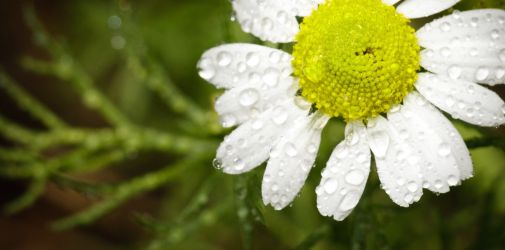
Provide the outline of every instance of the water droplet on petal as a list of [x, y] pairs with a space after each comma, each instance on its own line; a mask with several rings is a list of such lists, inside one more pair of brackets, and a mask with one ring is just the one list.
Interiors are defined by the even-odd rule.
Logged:
[[256, 67], [260, 62], [260, 58], [258, 54], [254, 52], [251, 52], [246, 55], [246, 62], [249, 67]]
[[240, 92], [239, 97], [239, 102], [242, 106], [247, 107], [254, 105], [259, 99], [260, 94], [259, 93], [256, 89], [252, 88], [247, 88]]
[[408, 183], [407, 188], [411, 193], [412, 191], [412, 193], [417, 191], [418, 189], [418, 184], [416, 182], [412, 181]]
[[217, 169], [222, 169], [222, 163], [219, 159], [215, 158], [212, 162], [213, 167]]
[[229, 52], [223, 51], [224, 52], [220, 52], [217, 56], [217, 61], [219, 66], [225, 67], [229, 65], [231, 65], [230, 64], [232, 60], [232, 56]]
[[446, 143], [441, 143], [439, 146], [438, 150], [438, 154], [441, 156], [447, 156], [451, 153], [451, 149], [449, 145]]
[[352, 170], [347, 173], [345, 177], [346, 182], [352, 185], [358, 185], [362, 184], [365, 178], [364, 174], [359, 170]]
[[274, 109], [274, 114], [272, 119], [275, 124], [280, 125], [284, 124], [287, 121], [288, 115], [284, 107], [280, 106], [279, 106]]
[[339, 207], [342, 211], [347, 211], [355, 207], [359, 201], [360, 197], [360, 194], [357, 192], [349, 192], [343, 199]]
[[297, 155], [298, 153], [298, 152], [294, 144], [292, 143], [287, 143], [285, 147], [285, 151], [286, 155], [289, 155], [287, 156], [293, 157]]
[[449, 76], [453, 79], [457, 79], [461, 76], [462, 72], [462, 70], [459, 66], [453, 65], [448, 68], [448, 72]]
[[404, 201], [409, 204], [412, 202], [414, 197], [410, 194], [406, 194], [404, 197]]
[[455, 176], [454, 175], [450, 175], [448, 178], [447, 182], [450, 186], [454, 186], [458, 184], [459, 183], [459, 179]]
[[479, 67], [476, 72], [475, 77], [477, 81], [483, 81], [487, 79], [490, 73], [488, 69], [483, 67]]
[[329, 194], [333, 194], [337, 189], [338, 187], [338, 183], [335, 179], [331, 178], [331, 179], [326, 180], [323, 185], [324, 191]]

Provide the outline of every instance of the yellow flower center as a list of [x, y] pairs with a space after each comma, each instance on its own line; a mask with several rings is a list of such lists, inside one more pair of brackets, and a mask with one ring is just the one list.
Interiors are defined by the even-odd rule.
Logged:
[[419, 47], [414, 29], [409, 26], [409, 20], [397, 12], [394, 7], [384, 4], [379, 0], [328, 0], [319, 6], [312, 14], [304, 19], [300, 31], [295, 38], [296, 42], [293, 48], [293, 59], [294, 75], [298, 78], [302, 96], [312, 103], [321, 111], [330, 116], [341, 117], [348, 121], [361, 120], [374, 117], [389, 110], [393, 105], [401, 103], [404, 97], [412, 90], [417, 78], [417, 72], [420, 68]]

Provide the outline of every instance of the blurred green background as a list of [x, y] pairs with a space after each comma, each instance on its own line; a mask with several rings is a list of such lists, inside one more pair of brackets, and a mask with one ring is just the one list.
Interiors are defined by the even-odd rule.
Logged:
[[[229, 0], [101, 1], [97, 0], [75, 1], [4, 1], [0, 4], [0, 202], [3, 212], [0, 216], [0, 249], [14, 250], [93, 249], [97, 250], [122, 249], [369, 249], [505, 249], [505, 129], [482, 129], [455, 122], [471, 148], [476, 176], [440, 196], [425, 191], [421, 201], [406, 209], [396, 206], [380, 188], [376, 172], [372, 171], [364, 196], [352, 215], [342, 223], [320, 216], [315, 205], [315, 190], [320, 178], [320, 173], [332, 149], [343, 137], [343, 123], [335, 119], [325, 128], [317, 163], [300, 195], [290, 207], [280, 212], [263, 206], [260, 195], [263, 166], [241, 176], [224, 175], [211, 166], [216, 147], [229, 130], [222, 130], [212, 107], [214, 100], [221, 92], [198, 77], [196, 63], [204, 51], [220, 44], [235, 42], [262, 42], [244, 32], [231, 20], [232, 12]], [[487, 7], [505, 9], [505, 0], [472, 1], [464, 0], [454, 8], [462, 10]], [[492, 88], [505, 99], [504, 85]], [[418, 27], [430, 19], [426, 19], [413, 23]]]

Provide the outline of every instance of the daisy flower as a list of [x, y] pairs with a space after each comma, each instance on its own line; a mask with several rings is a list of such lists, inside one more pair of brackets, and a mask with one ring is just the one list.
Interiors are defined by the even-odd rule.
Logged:
[[[504, 103], [498, 95], [483, 86], [505, 83], [505, 11], [497, 9], [484, 9], [454, 13], [433, 21], [416, 31], [410, 25], [410, 19], [426, 17], [452, 7], [458, 0], [391, 0], [236, 0], [232, 2], [238, 21], [245, 30], [266, 41], [282, 43], [295, 42], [291, 54], [272, 48], [250, 44], [228, 44], [215, 47], [204, 53], [198, 65], [200, 76], [217, 87], [227, 89], [214, 105], [224, 127], [238, 126], [218, 148], [215, 164], [226, 173], [237, 174], [246, 172], [268, 160], [262, 183], [262, 196], [265, 204], [280, 210], [291, 203], [302, 187], [315, 161], [321, 138], [321, 132], [330, 118], [338, 117], [346, 121], [345, 138], [333, 151], [322, 173], [322, 178], [317, 190], [317, 206], [321, 214], [342, 221], [357, 204], [361, 197], [369, 174], [373, 154], [382, 188], [396, 204], [406, 207], [420, 199], [424, 189], [439, 193], [448, 192], [451, 187], [472, 176], [472, 163], [469, 152], [461, 136], [440, 110], [467, 123], [488, 127], [496, 127], [505, 123]], [[300, 25], [297, 21], [296, 16], [305, 17]]]

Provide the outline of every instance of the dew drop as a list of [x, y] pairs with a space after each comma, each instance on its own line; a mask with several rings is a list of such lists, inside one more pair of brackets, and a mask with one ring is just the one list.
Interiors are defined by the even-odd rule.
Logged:
[[412, 193], [417, 191], [418, 189], [419, 188], [417, 183], [413, 181], [412, 181], [408, 183], [407, 188], [411, 193], [412, 191]]
[[338, 187], [338, 183], [335, 179], [331, 178], [327, 180], [326, 180], [323, 185], [324, 191], [329, 194], [333, 194], [337, 189]]
[[477, 81], [483, 81], [487, 79], [490, 73], [488, 69], [483, 67], [479, 67], [475, 74], [475, 77]]
[[272, 119], [275, 124], [280, 125], [284, 124], [287, 121], [288, 115], [284, 107], [280, 106], [279, 106], [275, 108], [273, 112], [274, 112], [273, 118]]
[[451, 149], [449, 145], [450, 144], [445, 143], [441, 143], [438, 148], [438, 153], [440, 156], [444, 156], [444, 157], [449, 155], [451, 153]]
[[347, 211], [355, 207], [359, 201], [360, 197], [360, 195], [358, 192], [354, 191], [355, 192], [350, 192], [346, 194], [346, 195], [343, 199], [339, 207], [342, 211]]
[[224, 52], [220, 52], [217, 56], [217, 59], [218, 65], [224, 67], [229, 66], [232, 60], [232, 56], [229, 52], [223, 51]]
[[440, 52], [443, 57], [449, 57], [451, 54], [451, 50], [447, 47], [443, 47], [445, 48], [442, 48]]
[[240, 92], [239, 97], [239, 102], [242, 106], [247, 107], [254, 105], [259, 99], [259, 93], [256, 89], [252, 88], [247, 88]]
[[365, 178], [364, 174], [359, 170], [352, 170], [347, 173], [345, 177], [346, 182], [352, 185], [358, 185], [362, 184]]
[[277, 86], [279, 81], [280, 72], [277, 70], [273, 68], [268, 68], [265, 72], [262, 78], [263, 78], [263, 80], [268, 86], [273, 87]]
[[495, 29], [491, 31], [491, 38], [494, 40], [498, 40], [500, 37], [499, 31], [496, 29]]
[[258, 130], [262, 128], [264, 124], [263, 125], [263, 121], [262, 121], [258, 119], [259, 120], [254, 120], [256, 121], [252, 122], [251, 126], [253, 130]]
[[451, 24], [447, 22], [443, 22], [440, 26], [440, 29], [445, 32], [447, 32], [451, 30]]
[[214, 168], [218, 169], [222, 169], [223, 165], [222, 167], [222, 163], [221, 160], [220, 160], [216, 158], [214, 160], [213, 158], [212, 164]]
[[246, 55], [246, 62], [249, 67], [256, 67], [260, 62], [260, 58], [258, 54], [254, 52], [251, 52]]
[[294, 144], [289, 142], [290, 143], [287, 143], [285, 147], [285, 151], [286, 155], [287, 155], [291, 157], [297, 156], [298, 152]]
[[241, 158], [236, 158], [233, 160], [234, 166], [233, 168], [237, 171], [240, 171], [244, 169], [245, 165]]
[[307, 149], [307, 152], [311, 154], [314, 154], [317, 150], [317, 149], [316, 145], [312, 144], [310, 144]]
[[390, 140], [389, 136], [384, 132], [382, 131], [375, 131], [373, 132], [368, 134], [369, 143], [371, 148], [374, 153], [375, 157], [380, 158], [381, 158], [385, 157], [389, 146]]
[[505, 63], [505, 49], [502, 49], [499, 53], [499, 58], [502, 63]]
[[450, 77], [450, 78], [454, 79], [458, 79], [461, 75], [462, 74], [462, 70], [459, 66], [453, 65], [448, 68], [448, 73]]
[[459, 181], [457, 177], [453, 175], [450, 175], [448, 178], [447, 182], [450, 186], [454, 186], [458, 184]]
[[404, 201], [409, 204], [412, 202], [414, 197], [410, 194], [406, 194], [404, 197]]
[[235, 117], [236, 116], [230, 115], [226, 115], [222, 117], [221, 118], [221, 123], [222, 127], [229, 128], [227, 127], [231, 127], [235, 125], [236, 125], [237, 121]]

